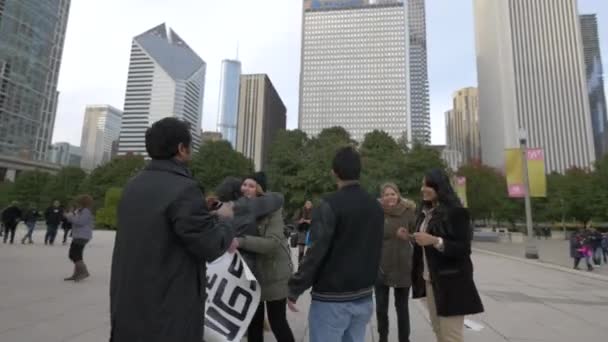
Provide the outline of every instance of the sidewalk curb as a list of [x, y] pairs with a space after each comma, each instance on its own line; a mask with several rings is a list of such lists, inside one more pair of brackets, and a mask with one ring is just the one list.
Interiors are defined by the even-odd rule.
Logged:
[[593, 273], [589, 272], [576, 270], [561, 266], [545, 262], [535, 260], [531, 260], [520, 257], [517, 257], [505, 254], [478, 248], [472, 248], [473, 251], [485, 254], [503, 258], [527, 264], [555, 270], [575, 275], [597, 280], [608, 282], [608, 276]]

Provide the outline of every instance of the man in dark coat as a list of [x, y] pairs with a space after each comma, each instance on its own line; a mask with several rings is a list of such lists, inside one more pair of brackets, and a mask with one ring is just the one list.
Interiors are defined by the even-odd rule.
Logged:
[[4, 243], [6, 244], [10, 236], [10, 243], [13, 244], [14, 240], [15, 231], [19, 220], [21, 219], [22, 213], [18, 206], [17, 202], [11, 202], [13, 203], [2, 212], [2, 222], [4, 226]]
[[55, 200], [51, 206], [46, 209], [45, 214], [45, 219], [47, 226], [47, 231], [45, 237], [45, 245], [48, 244], [53, 245], [55, 240], [58, 228], [60, 224], [64, 218], [64, 213], [60, 203], [58, 200]]
[[237, 247], [231, 220], [218, 219], [232, 217], [232, 204], [226, 203], [213, 214], [208, 211], [202, 192], [185, 164], [191, 159], [191, 136], [188, 124], [175, 118], [166, 118], [153, 124], [146, 134], [146, 149], [152, 161], [125, 186], [118, 210], [118, 226], [113, 256], [110, 289], [111, 331], [110, 342], [165, 342], [169, 341], [192, 342], [202, 342], [205, 306], [204, 302], [206, 283], [206, 263], [215, 260], [228, 250], [234, 252]]

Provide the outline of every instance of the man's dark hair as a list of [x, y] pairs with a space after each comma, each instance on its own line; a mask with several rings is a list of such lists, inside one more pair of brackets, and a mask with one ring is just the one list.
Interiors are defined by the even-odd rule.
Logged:
[[148, 154], [152, 159], [163, 160], [171, 159], [177, 155], [178, 151], [178, 147], [180, 143], [189, 148], [192, 141], [192, 137], [190, 131], [190, 125], [186, 122], [172, 117], [168, 117], [155, 122], [146, 132], [146, 150]]
[[345, 181], [359, 180], [361, 171], [361, 159], [359, 154], [354, 148], [349, 146], [350, 147], [344, 147], [338, 150], [333, 160], [332, 167], [335, 174], [340, 180]]

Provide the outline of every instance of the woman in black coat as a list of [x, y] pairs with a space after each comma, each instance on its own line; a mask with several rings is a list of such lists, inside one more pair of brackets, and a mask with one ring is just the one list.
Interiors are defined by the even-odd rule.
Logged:
[[473, 279], [473, 265], [470, 257], [471, 251], [472, 229], [468, 212], [462, 205], [455, 193], [446, 174], [442, 170], [434, 169], [425, 176], [421, 189], [423, 201], [417, 220], [412, 274], [414, 299], [426, 297], [433, 330], [439, 342], [463, 342], [464, 316], [483, 312], [483, 306]]

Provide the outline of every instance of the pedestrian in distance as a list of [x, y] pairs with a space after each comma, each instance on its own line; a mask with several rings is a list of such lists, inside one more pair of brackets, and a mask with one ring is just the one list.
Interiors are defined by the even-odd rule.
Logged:
[[58, 200], [54, 200], [51, 206], [46, 209], [45, 214], [45, 219], [47, 227], [47, 231], [45, 237], [45, 245], [53, 245], [56, 237], [58, 228], [64, 218], [63, 208]]
[[232, 203], [225, 203], [213, 213], [209, 211], [200, 188], [187, 166], [192, 156], [192, 139], [190, 127], [185, 121], [170, 117], [155, 122], [145, 133], [145, 142], [147, 154], [152, 160], [133, 178], [125, 185], [117, 211], [117, 230], [112, 260], [110, 287], [110, 342], [132, 342], [136, 341], [157, 342], [177, 341], [184, 342], [200, 342], [204, 335], [204, 324], [206, 280], [206, 263], [214, 261], [228, 251], [237, 251], [233, 225], [229, 219], [233, 216]]
[[593, 271], [593, 267], [591, 261], [591, 250], [589, 246], [588, 240], [588, 236], [587, 232], [583, 228], [577, 232], [571, 235], [570, 244], [571, 256], [574, 260], [574, 269], [579, 271], [579, 264], [581, 259], [585, 259], [587, 266], [587, 271]]
[[306, 236], [309, 230], [312, 219], [312, 215], [313, 203], [310, 201], [306, 201], [303, 207], [299, 210], [298, 210], [294, 216], [294, 220], [296, 225], [297, 235], [298, 257], [298, 264], [300, 264], [304, 256], [306, 244]]
[[413, 298], [426, 298], [432, 327], [438, 342], [463, 342], [464, 315], [482, 313], [484, 309], [473, 278], [473, 266], [470, 255], [473, 232], [468, 211], [464, 208], [453, 189], [449, 178], [445, 172], [439, 169], [433, 169], [425, 175], [421, 190], [423, 202], [419, 209], [416, 227], [412, 274], [413, 286]]
[[5, 209], [2, 213], [2, 222], [4, 226], [4, 232], [3, 241], [5, 244], [10, 241], [10, 245], [14, 243], [14, 238], [17, 226], [22, 217], [22, 212], [18, 206], [18, 202], [13, 201], [10, 206]]
[[26, 225], [27, 231], [26, 235], [25, 235], [20, 243], [24, 244], [29, 241], [29, 244], [33, 244], [33, 234], [37, 222], [40, 217], [40, 214], [35, 204], [30, 204], [30, 205], [24, 216], [23, 220], [25, 225]]
[[378, 280], [375, 286], [376, 310], [379, 338], [379, 342], [388, 342], [389, 332], [389, 320], [388, 313], [390, 288], [394, 290], [395, 306], [397, 316], [398, 342], [409, 342], [410, 328], [409, 308], [408, 303], [411, 284], [412, 252], [411, 237], [415, 230], [416, 214], [416, 206], [414, 202], [402, 198], [398, 186], [393, 183], [386, 183], [381, 188], [381, 203], [384, 210], [384, 237], [381, 262], [378, 274]]
[[93, 236], [94, 220], [94, 216], [92, 212], [92, 207], [94, 202], [92, 197], [88, 195], [79, 195], [75, 201], [77, 207], [75, 211], [64, 214], [65, 219], [71, 223], [73, 231], [73, 237], [69, 251], [69, 259], [74, 263], [74, 271], [71, 277], [63, 279], [66, 281], [82, 281], [90, 276], [88, 269], [83, 259], [83, 253], [85, 246], [89, 243]]
[[[262, 342], [264, 338], [265, 313], [267, 313], [271, 329], [277, 341], [293, 342], [295, 339], [286, 317], [288, 291], [288, 282], [293, 270], [291, 254], [284, 231], [284, 223], [281, 207], [267, 216], [257, 221], [257, 234], [250, 235], [246, 234], [237, 238], [239, 249], [255, 253], [257, 278], [261, 288], [261, 301], [248, 329], [247, 338], [249, 342]], [[256, 173], [255, 175], [245, 178], [242, 184], [241, 189], [243, 196], [251, 200], [265, 196], [266, 186], [266, 176], [262, 173]]]
[[297, 311], [296, 301], [308, 288], [312, 287], [312, 301], [309, 313], [310, 342], [361, 342], [365, 340], [366, 329], [373, 313], [373, 290], [377, 280], [381, 257], [383, 241], [383, 228], [384, 217], [382, 208], [379, 202], [362, 188], [359, 182], [361, 171], [361, 159], [359, 154], [353, 147], [345, 147], [338, 150], [332, 162], [332, 171], [337, 181], [338, 191], [324, 198], [313, 211], [311, 227], [311, 245], [297, 272], [289, 281], [289, 306], [292, 311]]
[[[61, 227], [63, 231], [63, 242], [62, 240], [63, 245], [66, 245], [67, 243], [68, 236], [71, 235], [72, 225], [72, 223], [64, 215], [64, 219], [62, 220]], [[72, 207], [68, 207], [65, 212], [67, 214], [73, 214], [74, 212], [73, 208]]]

